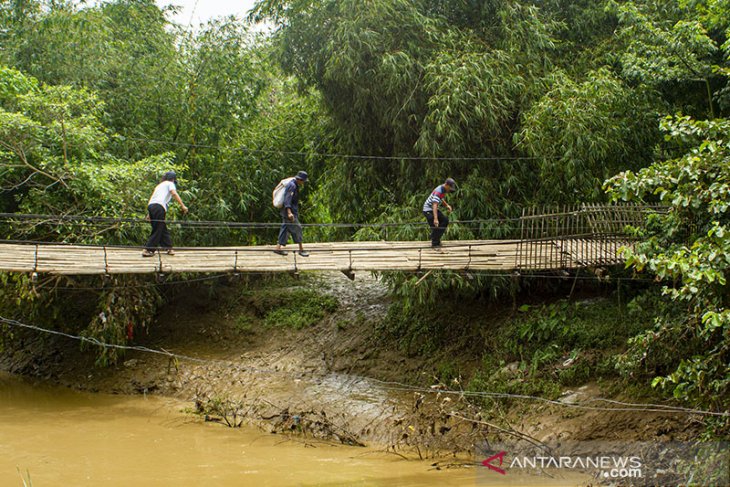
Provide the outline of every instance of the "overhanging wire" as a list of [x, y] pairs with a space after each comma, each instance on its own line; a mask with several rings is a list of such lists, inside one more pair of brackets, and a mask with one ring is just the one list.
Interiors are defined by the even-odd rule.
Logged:
[[[153, 221], [183, 226], [219, 228], [279, 228], [282, 223], [264, 222], [243, 222], [212, 220], [154, 220], [139, 218], [91, 216], [81, 215], [60, 215], [5, 213], [0, 213], [0, 220], [10, 223], [16, 223], [20, 221], [39, 221], [43, 223], [74, 223], [78, 222], [119, 224], [123, 223], [142, 224], [148, 224]], [[331, 228], [379, 228], [405, 226], [427, 226], [426, 221], [412, 221], [408, 222], [361, 223], [349, 222], [313, 223], [299, 223], [304, 227]], [[520, 221], [520, 217], [504, 218], [453, 220], [450, 224], [482, 224], [515, 222]]]
[[223, 147], [216, 145], [191, 143], [120, 135], [120, 139], [160, 144], [172, 146], [192, 148], [211, 149], [219, 151], [242, 152], [253, 154], [282, 155], [328, 158], [334, 158], [354, 160], [377, 161], [434, 161], [454, 162], [461, 161], [469, 162], [480, 161], [523, 161], [556, 160], [562, 159], [561, 156], [459, 156], [387, 156], [352, 154], [311, 151], [291, 151], [275, 149], [260, 149], [243, 146]]

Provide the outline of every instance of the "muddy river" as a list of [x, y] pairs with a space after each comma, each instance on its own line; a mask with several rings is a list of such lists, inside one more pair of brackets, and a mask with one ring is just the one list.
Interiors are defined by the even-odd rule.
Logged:
[[[229, 429], [217, 424], [205, 423], [184, 411], [188, 405], [172, 399], [140, 396], [118, 396], [82, 393], [30, 383], [13, 376], [0, 374], [0, 485], [21, 486], [29, 474], [33, 487], [58, 486], [141, 486], [145, 485], [198, 486], [287, 486], [342, 485], [373, 486], [524, 485], [528, 479], [496, 479], [485, 475], [476, 468], [434, 470], [428, 461], [407, 460], [378, 450], [317, 443], [313, 448], [298, 441], [252, 429]], [[577, 480], [543, 479], [537, 485], [576, 485]]]

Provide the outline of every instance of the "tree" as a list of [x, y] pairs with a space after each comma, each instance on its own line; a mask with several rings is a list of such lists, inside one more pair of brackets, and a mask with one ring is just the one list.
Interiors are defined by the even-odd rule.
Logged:
[[515, 137], [518, 144], [527, 154], [540, 158], [538, 178], [542, 183], [533, 200], [546, 204], [570, 203], [577, 200], [598, 201], [602, 196], [601, 185], [604, 180], [622, 169], [644, 167], [652, 160], [659, 135], [657, 128], [658, 115], [654, 93], [643, 89], [632, 89], [605, 68], [589, 73], [585, 82], [578, 83], [560, 71], [555, 73], [551, 89], [524, 113], [521, 130]]
[[[435, 161], [427, 158], [515, 155], [512, 140], [522, 107], [540, 94], [539, 78], [551, 69], [548, 54], [553, 47], [550, 22], [543, 21], [538, 10], [515, 2], [489, 2], [478, 9], [479, 19], [468, 17], [458, 2], [362, 2], [325, 0], [317, 2], [260, 2], [253, 16], [278, 22], [279, 28], [274, 37], [277, 57], [285, 73], [295, 75], [304, 86], [318, 89], [333, 131], [332, 151], [379, 156], [394, 159], [363, 161], [332, 158], [327, 161], [327, 181], [318, 189], [334, 208], [333, 219], [363, 221], [386, 218], [413, 204], [412, 195], [422, 194], [449, 175], [461, 180], [480, 174], [497, 183], [496, 200], [487, 205], [471, 200], [462, 205], [465, 213], [475, 213], [512, 207], [512, 197], [523, 193], [514, 174], [520, 170], [501, 164], [460, 161]], [[347, 182], [348, 192], [339, 191], [343, 181]], [[369, 205], [372, 194], [383, 195]]]
[[[705, 107], [705, 112], [698, 111], [695, 115], [713, 118], [717, 115], [712, 91], [727, 83], [719, 67], [723, 62], [723, 55], [720, 45], [722, 41], [712, 37], [695, 12], [675, 1], [655, 8], [651, 1], [642, 6], [639, 2], [627, 2], [620, 5], [611, 1], [610, 6], [618, 15], [620, 22], [619, 36], [626, 46], [619, 56], [623, 75], [629, 80], [665, 89], [681, 90], [679, 100], [669, 94], [668, 98], [686, 107], [689, 98], [698, 107]], [[730, 14], [730, 9], [725, 5], [725, 12]], [[704, 2], [697, 2], [697, 7]]]
[[[627, 265], [639, 271], [649, 271], [668, 284], [663, 291], [669, 302], [681, 303], [686, 306], [684, 314], [671, 307], [665, 315], [659, 317], [654, 328], [632, 339], [622, 365], [632, 374], [645, 370], [658, 374], [652, 383], [673, 394], [675, 398], [725, 411], [730, 402], [730, 320], [728, 284], [730, 269], [730, 152], [727, 141], [730, 136], [730, 120], [698, 121], [686, 116], [667, 117], [662, 123], [662, 130], [685, 154], [667, 161], [659, 161], [637, 172], [629, 171], [621, 173], [607, 181], [608, 194], [615, 200], [651, 202], [659, 200], [669, 206], [668, 213], [653, 215], [642, 243], [632, 252], [628, 251]], [[662, 350], [673, 350], [668, 356]]]
[[[47, 7], [47, 13], [38, 16], [31, 29], [10, 29], [10, 48], [4, 54], [5, 62], [48, 84], [62, 84], [88, 89], [96, 93], [104, 103], [109, 124], [116, 131], [129, 137], [144, 138], [176, 138], [176, 121], [182, 120], [181, 112], [184, 81], [182, 66], [176, 46], [177, 34], [170, 28], [163, 11], [158, 8], [152, 0], [120, 0], [112, 2], [103, 2], [98, 6], [79, 8], [72, 3], [56, 2]], [[156, 151], [156, 146], [150, 152], [144, 144], [138, 145], [128, 138], [117, 151], [128, 157], [142, 157]]]
[[[104, 105], [95, 94], [85, 89], [41, 84], [16, 70], [0, 67], [0, 185], [6, 198], [4, 210], [55, 215], [71, 214], [91, 217], [142, 218], [147, 197], [160, 173], [173, 167], [183, 173], [183, 166], [173, 164], [171, 154], [162, 154], [135, 161], [120, 160], [107, 152], [109, 140], [116, 135], [102, 124]], [[128, 326], [148, 326], [159, 303], [159, 291], [153, 287], [135, 289], [136, 278], [118, 278], [130, 287], [102, 289], [97, 293], [82, 290], [73, 313], [67, 313], [67, 296], [55, 288], [64, 278], [49, 276], [37, 284], [25, 275], [1, 275], [0, 306], [4, 315], [16, 316], [74, 331], [82, 330], [88, 336], [113, 343], [124, 342]], [[3, 238], [105, 244], [142, 242], [145, 227], [117, 222], [95, 222], [91, 220], [80, 224], [57, 222], [51, 224], [15, 222], [10, 226], [3, 225]], [[117, 357], [115, 350], [99, 349], [99, 359], [106, 364]], [[83, 287], [89, 283], [83, 279], [70, 281]], [[36, 286], [51, 288], [46, 292], [38, 292]]]

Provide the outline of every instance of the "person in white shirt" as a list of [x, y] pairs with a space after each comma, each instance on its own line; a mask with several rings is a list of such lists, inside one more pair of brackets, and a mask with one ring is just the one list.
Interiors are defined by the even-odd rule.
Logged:
[[150, 222], [152, 227], [152, 231], [142, 254], [143, 257], [149, 257], [153, 256], [158, 247], [166, 250], [168, 255], [174, 255], [171, 237], [165, 222], [165, 218], [169, 202], [174, 198], [181, 206], [183, 213], [187, 213], [188, 209], [182, 201], [176, 190], [176, 173], [173, 171], [168, 171], [164, 175], [160, 184], [157, 185], [153, 192], [148, 204], [148, 214], [147, 218]]

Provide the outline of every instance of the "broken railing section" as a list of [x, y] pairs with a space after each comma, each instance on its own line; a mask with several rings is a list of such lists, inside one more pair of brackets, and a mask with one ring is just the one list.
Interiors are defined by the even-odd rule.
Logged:
[[520, 219], [520, 233], [515, 265], [515, 270], [556, 269], [564, 269], [621, 264], [623, 260], [621, 249], [625, 247], [632, 247], [636, 240], [630, 229], [644, 227], [649, 215], [668, 211], [667, 207], [659, 205], [643, 205], [628, 203], [619, 204], [588, 204], [525, 208]]

